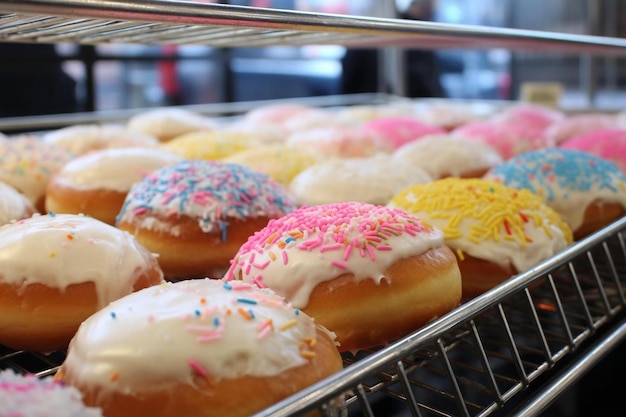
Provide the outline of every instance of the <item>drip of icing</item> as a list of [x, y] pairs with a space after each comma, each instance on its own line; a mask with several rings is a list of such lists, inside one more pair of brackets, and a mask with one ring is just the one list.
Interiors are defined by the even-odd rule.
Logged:
[[443, 236], [440, 231], [424, 225], [419, 219], [400, 210], [363, 203], [349, 202], [300, 208], [286, 216], [269, 222], [268, 226], [250, 237], [235, 256], [225, 278], [231, 280], [240, 277], [245, 281], [254, 283], [259, 286], [267, 286], [283, 296], [298, 308], [306, 307], [312, 290], [321, 282], [331, 280], [345, 273], [353, 273], [357, 280], [370, 278], [378, 282], [385, 278], [384, 271], [397, 260], [419, 254], [443, 245]]
[[399, 193], [390, 201], [389, 206], [398, 207], [416, 215], [443, 231], [446, 244], [458, 253], [466, 253], [474, 257], [490, 261], [505, 267], [512, 265], [519, 271], [527, 270], [543, 260], [566, 248], [572, 241], [572, 232], [555, 211], [548, 207], [540, 197], [526, 190], [518, 190], [507, 187], [497, 182], [480, 179], [468, 179], [448, 178], [421, 185], [412, 186]]
[[69, 349], [66, 365], [77, 373], [81, 384], [103, 386], [113, 391], [132, 393], [135, 389], [144, 390], [178, 382], [194, 385], [194, 377], [200, 376], [210, 381], [243, 376], [263, 377], [277, 375], [285, 370], [306, 364], [314, 354], [313, 347], [316, 340], [316, 326], [313, 319], [284, 302], [283, 298], [268, 290], [263, 290], [247, 284], [207, 279], [164, 284], [139, 291], [112, 303], [85, 321], [81, 326]]
[[573, 150], [559, 149], [552, 149], [522, 154], [496, 167], [488, 173], [487, 177], [501, 182], [507, 186], [519, 189], [526, 189], [545, 198], [548, 205], [561, 215], [563, 219], [574, 230], [578, 229], [583, 223], [585, 211], [590, 204], [595, 201], [618, 203], [626, 208], [626, 174], [620, 171], [616, 165], [591, 154]]
[[[154, 214], [167, 217], [184, 215], [197, 219], [200, 228], [205, 232], [224, 231], [227, 226], [225, 219], [230, 218], [241, 219], [264, 216], [271, 217], [279, 217], [293, 210], [295, 205], [284, 189], [266, 175], [254, 171], [244, 166], [213, 161], [189, 160], [156, 170], [134, 185], [128, 194], [117, 220], [118, 224], [123, 221], [129, 222], [138, 221], [155, 228], [163, 227], [151, 216]], [[173, 234], [172, 230], [162, 229]]]
[[97, 220], [79, 215], [36, 215], [30, 218], [6, 225], [0, 228], [0, 281], [15, 285], [26, 285], [37, 283], [62, 290], [73, 284], [94, 282], [99, 308], [131, 292], [137, 277], [146, 267], [150, 254], [138, 245], [131, 235]]

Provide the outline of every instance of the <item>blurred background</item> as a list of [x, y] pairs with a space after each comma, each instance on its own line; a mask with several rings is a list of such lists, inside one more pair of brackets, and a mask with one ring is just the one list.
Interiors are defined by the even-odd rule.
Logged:
[[[110, 110], [184, 104], [196, 104], [331, 95], [353, 92], [370, 91], [394, 92], [393, 87], [382, 82], [375, 72], [384, 58], [380, 51], [372, 50], [363, 55], [365, 68], [359, 64], [360, 72], [374, 71], [369, 82], [364, 80], [357, 85], [346, 86], [346, 80], [354, 81], [346, 66], [347, 50], [338, 46], [322, 46], [219, 49], [204, 46], [76, 45], [55, 45], [64, 71], [76, 85], [76, 111]], [[518, 99], [521, 87], [527, 81], [560, 82], [564, 88], [561, 105], [566, 108], [623, 108], [626, 101], [622, 91], [626, 83], [625, 58], [525, 53], [497, 50], [441, 50], [430, 53], [431, 68], [440, 91], [424, 93], [417, 91], [409, 96], [436, 96], [473, 99]], [[569, 33], [614, 36], [626, 36], [626, 2], [619, 0], [523, 0], [432, 0], [428, 17], [416, 17], [440, 22], [541, 30]], [[233, 0], [227, 3], [235, 5], [378, 17], [415, 18], [409, 15], [413, 0], [382, 1], [378, 0]], [[426, 58], [420, 56], [415, 59], [422, 63]], [[7, 61], [0, 60], [0, 71]]]

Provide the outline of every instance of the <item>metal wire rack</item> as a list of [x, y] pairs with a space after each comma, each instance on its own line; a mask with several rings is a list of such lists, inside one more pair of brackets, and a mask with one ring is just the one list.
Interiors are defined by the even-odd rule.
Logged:
[[109, 43], [169, 44], [198, 44], [226, 47], [296, 46], [319, 44], [330, 44], [359, 47], [473, 48], [478, 49], [492, 48], [597, 54], [625, 54], [626, 40], [613, 38], [549, 32], [413, 21], [311, 13], [202, 3], [190, 1], [160, 0], [131, 1], [125, 0], [31, 0], [26, 2], [15, 0], [0, 0], [0, 41], [92, 44]]
[[[618, 342], [626, 338], [626, 318], [624, 314], [626, 277], [626, 217], [618, 221], [533, 269], [462, 305], [454, 311], [401, 340], [384, 348], [344, 356], [344, 370], [256, 415], [258, 416], [297, 416], [317, 408], [328, 416], [469, 416], [508, 415], [517, 407], [516, 415], [538, 415], [573, 379], [588, 370]], [[0, 369], [12, 368], [19, 372], [45, 376], [54, 374], [64, 359], [64, 351], [49, 354], [15, 351], [0, 346]], [[548, 390], [540, 388], [546, 380], [554, 385]], [[571, 373], [562, 375], [559, 367]]]

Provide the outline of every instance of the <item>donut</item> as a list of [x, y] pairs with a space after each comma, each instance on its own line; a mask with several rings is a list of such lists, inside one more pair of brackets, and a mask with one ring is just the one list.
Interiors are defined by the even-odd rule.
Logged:
[[256, 143], [252, 136], [243, 133], [223, 130], [196, 130], [173, 138], [162, 146], [167, 151], [177, 154], [186, 159], [196, 159], [217, 160], [222, 159], [240, 151], [253, 147]]
[[52, 176], [75, 156], [59, 146], [43, 142], [37, 138], [29, 136], [20, 136], [16, 138], [0, 142], [0, 181], [11, 186], [26, 196], [39, 212], [43, 212], [45, 207], [45, 191], [48, 183]]
[[486, 119], [496, 114], [497, 110], [495, 105], [485, 102], [454, 102], [445, 100], [443, 101], [433, 101], [415, 102], [411, 113], [415, 118], [431, 125], [437, 126], [442, 128], [449, 132], [460, 126], [469, 123]]
[[32, 374], [25, 375], [17, 374], [11, 368], [0, 372], [0, 412], [3, 417], [38, 417], [42, 416], [55, 417], [102, 417], [102, 411], [98, 408], [85, 406], [82, 400], [82, 395], [76, 388], [67, 386], [51, 377], [39, 378]]
[[59, 170], [51, 179], [46, 187], [45, 209], [56, 213], [85, 214], [113, 225], [128, 192], [133, 184], [149, 173], [160, 167], [173, 164], [183, 159], [176, 155], [156, 148], [114, 148], [90, 152], [71, 161]]
[[96, 150], [115, 148], [138, 147], [157, 147], [158, 141], [155, 137], [139, 132], [131, 130], [122, 125], [106, 124], [87, 124], [85, 125], [75, 125], [62, 128], [48, 132], [42, 135], [42, 141], [57, 145], [76, 155], [81, 155]]
[[134, 235], [140, 243], [159, 256], [159, 263], [168, 279], [215, 277], [221, 275], [229, 266], [230, 259], [251, 234], [265, 226], [270, 219], [282, 216], [295, 208], [295, 204], [282, 186], [273, 181], [267, 176], [243, 166], [215, 161], [194, 160], [181, 162], [159, 169], [133, 185], [125, 200], [116, 222], [117, 227]]
[[375, 132], [363, 129], [359, 126], [332, 126], [328, 127], [320, 127], [292, 133], [286, 140], [286, 145], [303, 149], [309, 149], [327, 156], [331, 156], [347, 158], [360, 157], [367, 157], [379, 153], [384, 152], [388, 153], [392, 151], [391, 146], [383, 141], [379, 135]]
[[50, 215], [35, 215], [34, 217], [0, 227], [0, 251], [12, 256], [2, 256], [0, 263], [0, 343], [11, 348], [44, 352], [65, 349], [81, 322], [92, 314], [112, 301], [133, 291], [162, 282], [162, 273], [154, 256], [141, 246], [128, 234], [95, 219], [78, 215]]
[[419, 121], [414, 118], [406, 116], [389, 116], [387, 117], [380, 117], [364, 123], [362, 127], [365, 131], [372, 132], [380, 137], [382, 142], [387, 144], [390, 149], [394, 150], [404, 145], [427, 135], [441, 134], [445, 133], [445, 129]]
[[566, 115], [562, 112], [556, 109], [546, 106], [524, 103], [517, 103], [495, 114], [491, 119], [502, 123], [519, 124], [523, 124], [527, 126], [531, 126], [535, 129], [540, 130], [545, 130], [554, 124], [562, 121], [566, 119]]
[[400, 210], [364, 203], [348, 202], [299, 208], [293, 212], [269, 223], [266, 227], [249, 238], [235, 256], [224, 278], [235, 285], [240, 280], [273, 290], [335, 334], [343, 352], [352, 352], [389, 343], [408, 334], [456, 307], [461, 298], [461, 280], [455, 256], [443, 243], [443, 232], [423, 224], [420, 219]]
[[18, 220], [30, 217], [37, 212], [32, 203], [27, 198], [12, 187], [0, 181], [0, 226], [9, 223], [14, 220]]
[[208, 416], [245, 417], [256, 413], [322, 379], [342, 369], [342, 360], [331, 334], [316, 324], [311, 317], [289, 305], [280, 297], [270, 291], [243, 284], [231, 284], [218, 280], [203, 279], [182, 281], [145, 289], [118, 300], [87, 319], [81, 326], [71, 344], [65, 361], [56, 377], [83, 392], [85, 404], [101, 407], [106, 417], [168, 416]]
[[602, 113], [583, 113], [568, 116], [566, 119], [554, 123], [546, 129], [546, 136], [551, 140], [558, 145], [574, 137], [580, 136], [598, 130], [618, 128], [618, 120], [614, 115]]
[[522, 123], [504, 122], [492, 120], [485, 120], [467, 123], [455, 129], [451, 133], [453, 136], [462, 138], [466, 140], [477, 141], [488, 144], [499, 152], [502, 158], [506, 160], [520, 153], [540, 149], [550, 148], [555, 146], [554, 141], [545, 134], [546, 129], [542, 126], [528, 125]]
[[250, 148], [236, 153], [223, 159], [224, 162], [234, 163], [246, 166], [253, 170], [267, 174], [273, 180], [286, 187], [290, 184], [294, 177], [307, 168], [314, 165], [322, 160], [322, 156], [316, 153], [306, 149], [291, 147], [279, 144], [274, 144]]
[[618, 219], [626, 214], [626, 173], [622, 172], [616, 165], [592, 154], [569, 149], [551, 149], [521, 154], [492, 169], [485, 177], [501, 182], [508, 187], [528, 190], [543, 197], [548, 205], [557, 212], [572, 230], [575, 239], [580, 239]]
[[132, 116], [127, 120], [126, 127], [131, 130], [146, 134], [155, 137], [161, 142], [166, 142], [177, 136], [197, 130], [208, 130], [217, 128], [216, 122], [210, 118], [199, 114], [193, 111], [177, 107], [167, 107], [163, 108], [158, 108], [142, 111]]
[[450, 177], [422, 185], [416, 185], [403, 190], [391, 199], [388, 206], [402, 209], [419, 217], [425, 222], [444, 231], [445, 243], [456, 253], [463, 282], [463, 298], [469, 299], [494, 287], [518, 273], [526, 271], [566, 248], [572, 241], [572, 231], [556, 212], [544, 203], [543, 199], [527, 190], [519, 190], [505, 186], [493, 180], [479, 179], [463, 179]]
[[393, 195], [402, 189], [414, 184], [424, 183], [432, 180], [431, 176], [421, 169], [403, 161], [397, 161], [385, 154], [379, 154], [371, 157], [343, 159], [339, 158], [331, 158], [313, 165], [296, 175], [287, 188], [298, 205], [314, 205], [356, 201], [382, 205], [386, 204]]
[[620, 129], [602, 129], [579, 135], [565, 141], [560, 144], [560, 148], [576, 150], [593, 154], [606, 160], [611, 161], [617, 165], [622, 171], [626, 173], [626, 128]]
[[258, 124], [272, 124], [281, 125], [293, 118], [301, 114], [308, 112], [314, 108], [310, 106], [293, 102], [287, 102], [285, 103], [277, 103], [262, 105], [256, 107], [246, 112], [243, 116], [243, 121], [247, 123]]
[[393, 154], [393, 159], [418, 167], [426, 172], [434, 179], [439, 179], [451, 176], [465, 178], [480, 178], [491, 168], [503, 162], [501, 155], [488, 144], [476, 141], [469, 141], [448, 135], [429, 135], [407, 144], [397, 149]]

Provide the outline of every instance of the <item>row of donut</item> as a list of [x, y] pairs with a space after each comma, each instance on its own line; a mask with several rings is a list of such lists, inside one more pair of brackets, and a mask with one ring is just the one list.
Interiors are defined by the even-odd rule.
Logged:
[[[246, 167], [213, 161], [177, 160], [142, 176], [122, 202], [115, 228], [87, 216], [49, 214], [18, 221], [0, 229], [0, 241], [8, 255], [0, 285], [5, 320], [0, 326], [0, 335], [16, 335], [37, 350], [50, 333], [69, 325], [70, 338], [83, 318], [70, 316], [98, 312], [84, 322], [73, 341], [59, 379], [80, 388], [89, 404], [103, 407], [106, 415], [127, 415], [119, 408], [141, 415], [159, 415], [160, 410], [215, 409], [243, 410], [242, 416], [269, 404], [248, 399], [251, 409], [231, 395], [243, 386], [246, 392], [266, 393], [267, 376], [284, 375], [278, 385], [301, 389], [297, 375], [311, 373], [294, 355], [322, 371], [311, 378], [320, 378], [342, 367], [328, 333], [311, 337], [311, 330], [286, 340], [282, 336], [298, 319], [309, 321], [309, 316], [333, 332], [343, 352], [389, 343], [459, 305], [463, 291], [468, 298], [559, 252], [572, 242], [571, 228], [549, 204], [553, 195], [566, 200], [565, 206], [584, 207], [583, 217], [598, 221], [580, 236], [624, 215], [625, 176], [611, 163], [589, 154], [557, 149], [521, 154], [508, 168], [522, 168], [520, 189], [502, 185], [503, 179], [444, 179], [410, 186], [395, 194], [385, 206], [358, 202], [341, 202], [299, 207], [284, 187]], [[289, 317], [277, 318], [256, 310], [259, 303], [289, 311]], [[199, 278], [208, 274], [221, 280], [186, 280], [176, 284], [162, 284], [163, 270], [170, 279]], [[231, 339], [224, 330], [233, 327], [250, 339]], [[286, 298], [289, 304], [266, 300], [275, 296], [266, 287]], [[537, 194], [525, 190], [538, 177]], [[277, 338], [275, 344], [265, 342], [266, 332]], [[207, 402], [206, 394], [222, 399], [216, 404]], [[96, 201], [105, 202], [105, 193], [95, 192]], [[20, 347], [16, 341], [0, 341], [10, 346]], [[45, 293], [43, 287], [52, 286], [57, 292]], [[50, 321], [61, 316], [66, 324]]]

